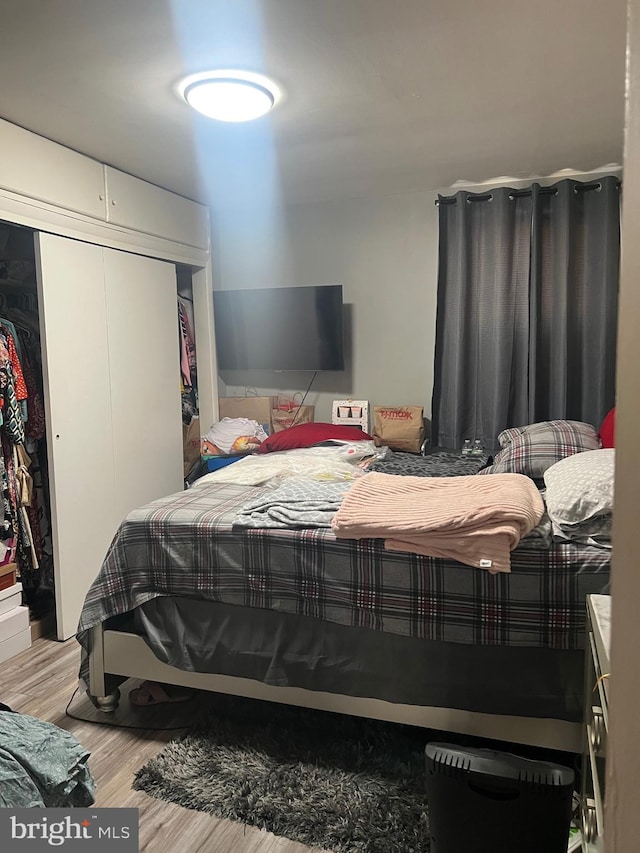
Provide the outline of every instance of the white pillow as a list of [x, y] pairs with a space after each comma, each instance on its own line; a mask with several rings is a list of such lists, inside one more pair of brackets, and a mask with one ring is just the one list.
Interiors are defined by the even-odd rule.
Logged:
[[615, 449], [611, 448], [581, 452], [561, 460], [548, 468], [544, 474], [544, 480], [546, 488], [545, 499], [548, 512], [553, 522], [566, 530], [582, 524], [587, 520], [611, 514], [613, 510]]

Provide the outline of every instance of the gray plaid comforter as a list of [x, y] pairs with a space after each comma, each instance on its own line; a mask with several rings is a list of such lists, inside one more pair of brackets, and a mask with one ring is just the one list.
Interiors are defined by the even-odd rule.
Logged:
[[610, 551], [568, 543], [554, 544], [549, 549], [519, 548], [512, 553], [512, 572], [495, 575], [451, 561], [385, 551], [383, 539], [337, 540], [329, 529], [231, 529], [239, 508], [261, 492], [254, 487], [208, 483], [158, 500], [129, 514], [119, 528], [98, 575], [88, 593], [80, 618], [78, 639], [85, 645], [87, 629], [158, 596], [184, 596], [315, 617], [344, 625], [370, 628], [415, 637], [461, 643], [577, 649], [583, 646], [585, 595], [608, 591]]

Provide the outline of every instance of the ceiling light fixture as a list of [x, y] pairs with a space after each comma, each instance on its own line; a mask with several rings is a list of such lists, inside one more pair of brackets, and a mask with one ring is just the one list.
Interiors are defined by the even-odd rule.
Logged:
[[254, 120], [268, 113], [275, 105], [280, 97], [280, 91], [274, 83], [261, 75], [250, 72], [231, 70], [220, 70], [199, 73], [185, 78], [178, 86], [179, 93], [190, 106], [206, 116], [224, 122], [242, 122]]

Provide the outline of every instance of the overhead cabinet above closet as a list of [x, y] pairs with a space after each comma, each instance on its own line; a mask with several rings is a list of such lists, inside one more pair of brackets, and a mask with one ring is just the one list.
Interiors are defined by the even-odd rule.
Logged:
[[15, 193], [106, 222], [185, 245], [207, 250], [209, 245], [209, 221], [207, 208], [50, 141], [0, 119], [0, 137], [4, 154], [0, 161], [0, 187]]
[[106, 219], [106, 210], [103, 165], [96, 161], [0, 119], [0, 138], [4, 155], [0, 159], [0, 187], [32, 199], [50, 203], [62, 208], [102, 220]]
[[[201, 206], [179, 196], [172, 195], [162, 189], [105, 165], [106, 198], [107, 202], [107, 220], [111, 223], [201, 248], [206, 249], [209, 243], [208, 220]], [[171, 203], [166, 203], [168, 195]]]

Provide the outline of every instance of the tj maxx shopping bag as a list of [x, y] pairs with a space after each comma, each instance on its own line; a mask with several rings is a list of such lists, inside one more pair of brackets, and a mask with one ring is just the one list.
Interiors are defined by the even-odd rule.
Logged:
[[407, 452], [420, 453], [425, 437], [425, 428], [423, 416], [423, 408], [418, 406], [387, 407], [383, 406], [373, 406], [373, 436], [377, 446], [385, 445], [394, 450]]

